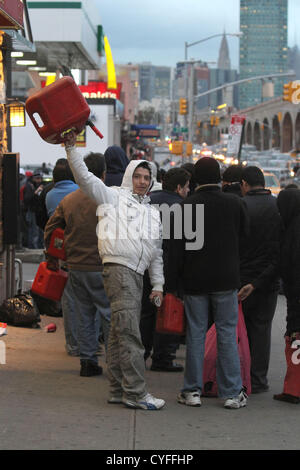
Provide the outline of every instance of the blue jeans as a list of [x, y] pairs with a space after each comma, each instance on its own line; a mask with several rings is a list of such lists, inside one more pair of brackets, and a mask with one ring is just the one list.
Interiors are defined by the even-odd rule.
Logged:
[[79, 328], [79, 316], [76, 304], [74, 299], [75, 297], [71, 283], [69, 278], [65, 287], [61, 301], [63, 315], [64, 325], [66, 344], [66, 349], [69, 355], [79, 356], [78, 332]]
[[28, 248], [33, 249], [41, 249], [44, 247], [43, 236], [43, 232], [37, 224], [36, 221], [36, 214], [28, 209], [26, 213], [25, 219], [27, 224], [27, 236]]
[[240, 392], [242, 388], [242, 383], [240, 369], [240, 362], [236, 338], [236, 329], [238, 318], [238, 306], [237, 291], [218, 292], [202, 295], [189, 295], [185, 296], [185, 311], [187, 319], [186, 344], [186, 362], [183, 391], [192, 391], [199, 390], [201, 394], [203, 383], [203, 367], [205, 348], [205, 343], [209, 313], [209, 306], [212, 306], [217, 335], [217, 346], [218, 350], [217, 365], [217, 380], [219, 397], [226, 398], [237, 396]]
[[81, 360], [90, 360], [98, 363], [96, 352], [98, 351], [100, 324], [104, 338], [106, 348], [110, 325], [110, 305], [104, 289], [102, 276], [101, 272], [93, 272], [77, 271], [69, 270], [69, 281], [73, 289], [74, 299], [79, 318], [78, 340]]

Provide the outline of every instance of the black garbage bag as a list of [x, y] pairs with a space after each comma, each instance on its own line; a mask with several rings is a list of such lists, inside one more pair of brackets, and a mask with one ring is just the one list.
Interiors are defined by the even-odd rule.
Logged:
[[34, 328], [39, 328], [40, 316], [39, 312], [37, 308], [31, 295], [23, 293], [17, 295], [12, 298], [4, 300], [0, 308], [0, 321], [7, 323], [14, 326], [26, 326]]
[[37, 307], [40, 314], [41, 315], [46, 315], [52, 317], [63, 317], [61, 303], [59, 302], [44, 298], [36, 294], [31, 292], [31, 294]]

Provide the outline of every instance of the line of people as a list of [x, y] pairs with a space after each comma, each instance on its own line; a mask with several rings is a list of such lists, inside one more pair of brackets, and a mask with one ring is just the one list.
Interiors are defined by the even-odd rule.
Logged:
[[[280, 245], [284, 212], [294, 198], [296, 211], [298, 190], [285, 190], [288, 204], [279, 205], [283, 196], [278, 197], [279, 215], [276, 200], [265, 187], [263, 174], [257, 167], [241, 168], [230, 168], [224, 173], [222, 190], [219, 164], [212, 158], [202, 158], [191, 168], [170, 170], [165, 176], [161, 190], [151, 192], [154, 171], [150, 163], [142, 160], [128, 161], [125, 153], [119, 159], [121, 148], [109, 149], [116, 158], [112, 181], [105, 184], [105, 157], [100, 154], [91, 154], [83, 161], [75, 146], [75, 133], [69, 133], [66, 143], [67, 157], [76, 182], [80, 188], [60, 201], [45, 230], [45, 242], [47, 248], [53, 230], [59, 226], [65, 230], [69, 282], [73, 289], [72, 297], [79, 315], [78, 346], [81, 362], [81, 375], [87, 376], [102, 374], [96, 355], [99, 333], [99, 316], [104, 331], [108, 377], [110, 384], [109, 404], [123, 403], [128, 407], [152, 410], [162, 408], [166, 402], [149, 394], [145, 381], [145, 362], [153, 350], [151, 371], [181, 372], [183, 367], [173, 362], [180, 342], [178, 338], [155, 333], [155, 320], [156, 308], [152, 302], [156, 296], [162, 301], [164, 293], [169, 292], [184, 297], [187, 321], [184, 384], [177, 398], [179, 403], [194, 406], [201, 406], [201, 400], [205, 338], [208, 327], [213, 320], [216, 324], [218, 348], [217, 373], [218, 390], [226, 408], [242, 408], [248, 401], [241, 379], [240, 364], [236, 341], [236, 329], [238, 313], [238, 300], [242, 301], [251, 354], [251, 370], [252, 394], [267, 391], [269, 387], [267, 377], [270, 356], [272, 319], [276, 308], [279, 274], [287, 287], [291, 282], [290, 277], [286, 280], [280, 260]], [[182, 237], [163, 238], [162, 214], [154, 206], [180, 204], [182, 211]], [[300, 330], [297, 300], [288, 297], [288, 318], [293, 318], [294, 323], [288, 327], [287, 334], [293, 338]], [[198, 208], [204, 206], [202, 225], [204, 244], [199, 248], [194, 244], [198, 235]], [[184, 222], [189, 224], [194, 236], [193, 240], [186, 232]], [[285, 391], [278, 399], [284, 399], [290, 394]], [[286, 255], [284, 259], [287, 267], [291, 261]], [[189, 183], [193, 190], [188, 198]], [[300, 391], [293, 402], [299, 400]], [[99, 253], [97, 248], [96, 225]]]

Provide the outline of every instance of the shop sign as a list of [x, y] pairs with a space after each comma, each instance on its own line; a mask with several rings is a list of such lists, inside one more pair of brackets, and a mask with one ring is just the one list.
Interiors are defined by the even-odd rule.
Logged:
[[109, 98], [113, 99], [120, 100], [121, 90], [122, 84], [120, 83], [117, 84], [117, 89], [108, 89], [106, 82], [91, 82], [87, 85], [80, 85], [79, 87], [83, 95], [87, 99], [102, 99]]

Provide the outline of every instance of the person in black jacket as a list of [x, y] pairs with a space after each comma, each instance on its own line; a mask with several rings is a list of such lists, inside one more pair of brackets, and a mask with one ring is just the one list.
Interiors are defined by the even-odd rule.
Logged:
[[[178, 336], [158, 333], [155, 330], [157, 307], [149, 301], [149, 296], [152, 289], [149, 277], [148, 271], [146, 271], [144, 277], [144, 281], [142, 305], [140, 327], [142, 340], [145, 350], [144, 356], [145, 360], [150, 356], [152, 348], [153, 347], [151, 371], [179, 372], [183, 371], [183, 367], [179, 364], [173, 362], [176, 356], [176, 351], [179, 345], [179, 340]], [[159, 210], [160, 204], [165, 204], [170, 207], [176, 204], [180, 204], [189, 192], [189, 186], [190, 174], [185, 170], [181, 168], [168, 169], [163, 182], [163, 190], [154, 191], [149, 194], [152, 204], [156, 205]], [[163, 253], [164, 269], [167, 266], [169, 239], [163, 239]]]
[[246, 405], [247, 397], [242, 388], [240, 362], [236, 340], [236, 329], [238, 318], [238, 303], [237, 290], [240, 286], [239, 263], [239, 252], [240, 238], [247, 233], [247, 212], [241, 198], [222, 192], [220, 186], [221, 177], [219, 164], [214, 158], [202, 157], [195, 165], [195, 179], [199, 185], [193, 195], [185, 199], [182, 204], [182, 236], [177, 235], [178, 223], [174, 224], [174, 236], [170, 243], [166, 281], [166, 291], [175, 294], [183, 285], [185, 310], [187, 320], [186, 339], [186, 364], [183, 388], [177, 399], [179, 403], [194, 406], [201, 406], [200, 396], [203, 386], [203, 366], [208, 318], [212, 306], [217, 333], [218, 354], [217, 365], [217, 379], [219, 396], [225, 400], [224, 404], [225, 408], [239, 408]]
[[[46, 197], [48, 192], [54, 188], [55, 183], [62, 179], [58, 176], [61, 174], [65, 174], [65, 168], [69, 167], [67, 158], [61, 158], [56, 161], [55, 166], [53, 170], [53, 181], [47, 184], [43, 189], [39, 196], [37, 203], [36, 213], [36, 217], [37, 225], [44, 231], [46, 225], [49, 217], [46, 205]], [[70, 179], [74, 180], [72, 173], [70, 171]], [[65, 176], [62, 177], [65, 178]]]
[[271, 191], [265, 188], [265, 182], [263, 172], [257, 167], [251, 166], [244, 169], [241, 179], [242, 185], [243, 200], [247, 206], [250, 218], [250, 234], [243, 242], [241, 249], [241, 288], [239, 295], [242, 305], [247, 331], [251, 356], [251, 375], [252, 393], [261, 393], [269, 390], [267, 376], [270, 358], [271, 342], [271, 327], [276, 308], [279, 285], [279, 280], [275, 269], [279, 261], [281, 221], [276, 202], [276, 198], [272, 196]]
[[107, 170], [105, 182], [106, 186], [121, 186], [121, 185], [125, 171], [129, 163], [129, 159], [127, 157], [125, 151], [121, 147], [117, 146], [111, 146], [106, 149], [104, 154], [106, 165]]
[[242, 197], [241, 187], [240, 183], [243, 170], [243, 166], [241, 165], [231, 165], [225, 170], [222, 176], [222, 191], [226, 193], [230, 193], [235, 194], [240, 197]]
[[38, 227], [36, 219], [36, 214], [38, 203], [39, 196], [43, 189], [42, 178], [42, 174], [37, 170], [27, 181], [24, 190], [24, 196], [23, 201], [24, 209], [26, 213], [25, 218], [27, 226], [27, 232], [28, 248], [33, 249], [40, 249], [44, 247], [43, 240], [43, 234], [42, 230]]
[[299, 359], [300, 331], [300, 189], [284, 189], [278, 196], [277, 202], [280, 214], [283, 220], [284, 226], [284, 231], [281, 244], [280, 261], [280, 273], [283, 283], [283, 287], [287, 302], [286, 332], [285, 332], [287, 371], [284, 383], [283, 393], [274, 396], [273, 398], [277, 400], [298, 404], [300, 403], [300, 363]]

